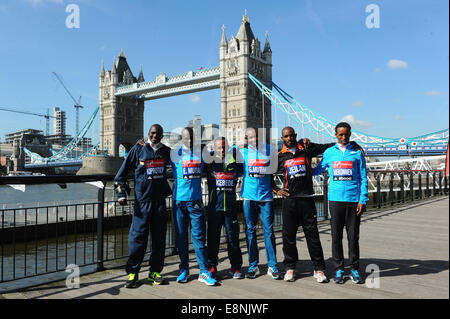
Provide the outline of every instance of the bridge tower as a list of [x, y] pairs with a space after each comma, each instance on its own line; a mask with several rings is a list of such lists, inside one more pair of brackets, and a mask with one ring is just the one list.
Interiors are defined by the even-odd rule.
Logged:
[[127, 97], [116, 97], [115, 94], [117, 86], [130, 85], [144, 81], [142, 70], [142, 65], [138, 78], [134, 77], [122, 49], [117, 60], [114, 58], [112, 70], [105, 71], [103, 61], [99, 77], [99, 100], [100, 122], [100, 149], [106, 149], [109, 156], [115, 157], [119, 157], [119, 147], [121, 144], [127, 147], [134, 145], [137, 140], [143, 136], [143, 124], [144, 100]]
[[261, 93], [248, 77], [248, 71], [269, 88], [272, 88], [271, 84], [272, 78], [272, 55], [267, 32], [264, 48], [262, 52], [260, 42], [254, 35], [251, 28], [246, 10], [236, 37], [232, 35], [228, 42], [225, 33], [225, 26], [222, 27], [222, 36], [220, 44], [220, 78], [221, 100], [221, 115], [222, 135], [227, 137], [230, 144], [241, 143], [244, 137], [244, 132], [247, 127], [266, 128], [266, 142], [269, 142], [269, 131], [272, 125], [271, 110], [271, 105], [270, 100], [264, 97], [264, 101]]

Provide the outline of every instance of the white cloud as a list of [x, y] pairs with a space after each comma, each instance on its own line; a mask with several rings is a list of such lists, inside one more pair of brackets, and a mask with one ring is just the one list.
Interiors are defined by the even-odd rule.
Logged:
[[355, 100], [357, 101], [353, 101], [352, 104], [353, 107], [361, 107], [364, 103], [364, 101], [360, 100]]
[[26, 0], [34, 6], [37, 6], [46, 3], [63, 4], [64, 0]]
[[394, 120], [397, 121], [403, 120], [403, 116], [397, 114], [397, 115], [394, 116]]
[[350, 114], [345, 116], [339, 121], [342, 122], [346, 122], [355, 129], [364, 129], [369, 127], [373, 124], [367, 121], [355, 119], [354, 115]]
[[200, 96], [196, 94], [195, 94], [190, 97], [190, 101], [194, 103], [198, 103], [200, 100]]
[[408, 63], [405, 61], [393, 59], [390, 59], [386, 65], [389, 69], [407, 69], [408, 67]]
[[441, 92], [437, 91], [429, 91], [425, 92], [425, 95], [430, 96], [437, 96], [441, 94]]

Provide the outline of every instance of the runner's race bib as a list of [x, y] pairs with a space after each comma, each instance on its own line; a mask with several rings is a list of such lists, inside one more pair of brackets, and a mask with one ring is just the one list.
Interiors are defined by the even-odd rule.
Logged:
[[259, 159], [249, 159], [248, 162], [248, 168], [249, 176], [252, 177], [261, 178], [265, 176], [267, 171], [267, 166], [268, 162], [267, 160]]
[[153, 160], [146, 160], [144, 166], [145, 164], [147, 179], [158, 179], [163, 178], [164, 175], [165, 163], [164, 159], [157, 159]]
[[200, 178], [201, 176], [201, 161], [199, 160], [183, 160], [182, 162], [183, 178], [186, 179]]
[[332, 168], [333, 170], [333, 180], [338, 181], [349, 181], [353, 180], [353, 162], [351, 161], [341, 161], [337, 162], [333, 162]]
[[222, 191], [233, 191], [234, 187], [235, 175], [235, 173], [225, 172], [216, 172], [215, 174], [216, 184], [217, 190]]
[[285, 161], [285, 168], [290, 178], [305, 176], [306, 176], [306, 173], [305, 158], [301, 157], [303, 158], [296, 158], [289, 160]]

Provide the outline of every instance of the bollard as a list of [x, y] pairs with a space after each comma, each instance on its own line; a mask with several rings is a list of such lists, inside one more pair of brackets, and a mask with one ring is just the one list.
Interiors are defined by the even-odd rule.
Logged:
[[412, 172], [410, 172], [410, 188], [409, 186], [410, 191], [409, 193], [410, 197], [410, 201], [414, 201], [414, 181], [413, 177], [414, 177]]
[[424, 197], [426, 198], [430, 196], [429, 180], [429, 172], [426, 172], [426, 182], [425, 180], [426, 186], [425, 191], [425, 195]]
[[381, 208], [381, 189], [380, 176], [378, 173], [376, 177], [377, 193], [377, 208]]
[[402, 171], [400, 174], [400, 199], [401, 203], [405, 203], [405, 197], [404, 180], [404, 175]]
[[97, 271], [101, 271], [105, 270], [103, 263], [104, 258], [103, 257], [103, 250], [104, 244], [103, 246], [104, 234], [103, 226], [104, 216], [104, 196], [106, 184], [106, 182], [103, 182], [103, 187], [99, 188], [98, 195], [98, 201], [97, 224]]
[[437, 173], [433, 172], [433, 180], [432, 178], [433, 182], [433, 196], [436, 196], [436, 174]]
[[393, 206], [394, 204], [394, 199], [393, 182], [393, 173], [390, 174], [389, 187], [389, 195], [390, 205]]
[[443, 172], [439, 171], [439, 175], [438, 179], [440, 180], [438, 180], [439, 186], [439, 195], [440, 195], [444, 194], [442, 192], [442, 173]]
[[327, 221], [329, 212], [328, 211], [328, 174], [325, 173], [324, 175], [323, 184], [323, 209], [325, 221], [326, 219]]
[[420, 199], [418, 200], [422, 199], [422, 185], [421, 174], [419, 171], [418, 178], [418, 194], [417, 199]]
[[448, 191], [448, 182], [446, 174], [444, 177], [444, 194], [447, 195]]

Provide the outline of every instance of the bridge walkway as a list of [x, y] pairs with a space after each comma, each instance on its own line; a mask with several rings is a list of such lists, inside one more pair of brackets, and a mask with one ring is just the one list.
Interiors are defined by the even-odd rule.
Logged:
[[[122, 266], [87, 275], [81, 276], [79, 289], [67, 289], [65, 280], [1, 295], [0, 298], [43, 299], [93, 298], [112, 299], [240, 299], [356, 299], [374, 299], [449, 298], [449, 200], [447, 196], [436, 199], [409, 206], [367, 214], [362, 217], [360, 242], [361, 258], [361, 273], [365, 275], [366, 265], [375, 264], [380, 268], [380, 288], [369, 288], [366, 284], [356, 285], [349, 281], [342, 285], [331, 283], [317, 284], [312, 276], [312, 265], [309, 257], [303, 232], [299, 231], [298, 242], [300, 261], [297, 267], [298, 277], [295, 282], [289, 283], [279, 280], [275, 281], [265, 274], [255, 279], [234, 280], [227, 275], [229, 264], [224, 246], [220, 251], [219, 275], [222, 279], [219, 286], [209, 287], [197, 280], [198, 268], [196, 268], [195, 255], [191, 252], [191, 280], [185, 284], [175, 283], [178, 272], [178, 256], [167, 257], [163, 273], [168, 281], [168, 285], [152, 286], [144, 282], [149, 270], [146, 262], [140, 274], [142, 285], [135, 289], [127, 289], [123, 287], [126, 277]], [[330, 224], [326, 221], [319, 224], [319, 229], [327, 266], [327, 275], [331, 277], [332, 271]], [[261, 271], [266, 273], [266, 261], [262, 235], [259, 239]], [[278, 261], [283, 261], [281, 234], [277, 232], [276, 237]], [[244, 255], [244, 271], [248, 266], [248, 256], [244, 241], [241, 245]], [[347, 257], [346, 241], [344, 239], [344, 250]]]

